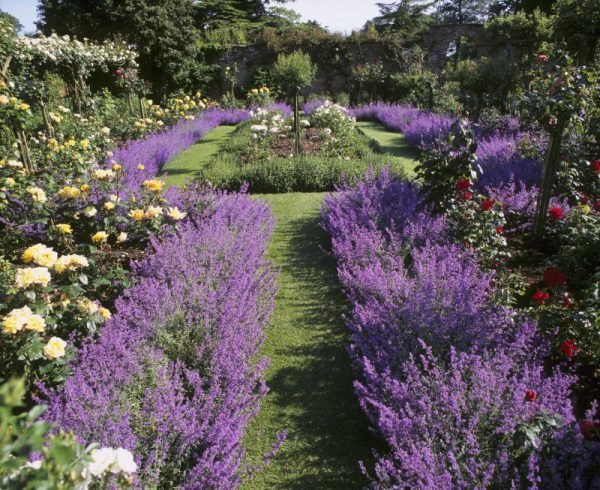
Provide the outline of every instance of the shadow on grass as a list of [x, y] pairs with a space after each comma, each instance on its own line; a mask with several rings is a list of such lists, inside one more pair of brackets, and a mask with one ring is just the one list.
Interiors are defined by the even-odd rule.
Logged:
[[[288, 443], [273, 463], [284, 474], [285, 485], [276, 488], [297, 489], [346, 489], [361, 488], [365, 483], [359, 468], [359, 461], [371, 462], [371, 448], [377, 444], [368, 431], [368, 423], [353, 392], [353, 376], [347, 349], [350, 337], [342, 319], [343, 314], [349, 312], [350, 308], [341, 291], [333, 259], [323, 253], [321, 247], [326, 245], [327, 237], [320, 228], [318, 215], [308, 215], [280, 224], [275, 233], [280, 236], [273, 251], [282, 267], [282, 289], [289, 315], [280, 322], [289, 322], [289, 328], [299, 328], [306, 339], [301, 345], [282, 345], [274, 348], [273, 355], [286, 358], [286, 365], [275, 371], [268, 381], [273, 404], [280, 413], [286, 414], [282, 421], [288, 429]], [[276, 314], [273, 323], [279, 321]]]

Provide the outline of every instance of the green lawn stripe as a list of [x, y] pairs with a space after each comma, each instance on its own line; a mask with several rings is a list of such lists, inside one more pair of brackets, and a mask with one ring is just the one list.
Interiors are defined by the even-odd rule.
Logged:
[[353, 377], [346, 349], [350, 339], [341, 316], [349, 310], [336, 278], [335, 266], [331, 257], [324, 254], [321, 247], [326, 245], [327, 238], [319, 226], [319, 211], [324, 193], [291, 193], [259, 196], [272, 204], [277, 223], [268, 252], [269, 259], [281, 267], [276, 307], [262, 353], [272, 361], [266, 379], [270, 391], [261, 406], [260, 413], [248, 428], [245, 444], [250, 462], [259, 465], [263, 452], [268, 451], [278, 432], [285, 428], [289, 431], [288, 439], [281, 451], [268, 467], [242, 488], [249, 489], [360, 489], [363, 483], [357, 461], [367, 459], [374, 444], [367, 431], [368, 424], [359, 406], [352, 387]]
[[167, 174], [166, 181], [168, 186], [180, 186], [184, 184], [187, 179], [191, 180], [198, 176], [201, 170], [209, 165], [219, 151], [222, 144], [226, 142], [232, 133], [235, 131], [236, 127], [224, 125], [216, 128], [207, 133], [203, 139], [177, 155], [165, 165], [163, 172]]
[[356, 123], [357, 128], [361, 131], [368, 137], [378, 142], [383, 153], [387, 153], [397, 158], [403, 165], [409, 176], [413, 175], [415, 166], [419, 155], [419, 150], [407, 143], [403, 134], [389, 130], [379, 123], [372, 121], [360, 121]]

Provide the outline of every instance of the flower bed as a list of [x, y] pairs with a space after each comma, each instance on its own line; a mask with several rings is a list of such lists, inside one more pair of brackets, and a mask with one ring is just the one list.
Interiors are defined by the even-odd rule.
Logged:
[[[544, 368], [552, 351], [550, 338], [538, 331], [536, 324], [502, 302], [494, 273], [482, 271], [471, 251], [454, 243], [448, 219], [425, 209], [417, 186], [385, 175], [370, 177], [356, 188], [346, 188], [326, 199], [322, 223], [331, 236], [340, 279], [354, 307], [348, 325], [352, 333], [351, 358], [357, 377], [355, 388], [360, 402], [375, 429], [388, 445], [387, 451], [377, 457], [374, 474], [369, 475], [373, 488], [456, 488], [485, 487], [586, 488], [592, 464], [569, 397], [575, 378], [569, 373], [568, 360], [551, 371]], [[584, 424], [593, 426], [591, 411]]]
[[134, 266], [140, 281], [116, 301], [116, 312], [103, 329], [97, 342], [87, 342], [71, 366], [73, 373], [62, 388], [45, 390], [44, 401], [51, 407], [46, 418], [62, 429], [73, 431], [83, 443], [98, 441], [102, 444], [132, 450], [139, 468], [135, 487], [180, 485], [184, 488], [233, 488], [240, 480], [241, 440], [244, 428], [266, 391], [262, 374], [267, 361], [257, 357], [274, 299], [275, 275], [264, 259], [265, 246], [273, 225], [272, 215], [265, 205], [242, 194], [227, 195], [205, 191], [200, 198], [205, 204], [204, 213], [182, 226], [176, 233], [152, 243], [151, 255]]

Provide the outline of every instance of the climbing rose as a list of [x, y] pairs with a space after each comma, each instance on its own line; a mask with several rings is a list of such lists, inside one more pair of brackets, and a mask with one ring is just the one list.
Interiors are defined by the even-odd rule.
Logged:
[[532, 300], [538, 304], [538, 305], [542, 305], [546, 302], [545, 301], [549, 299], [549, 293], [540, 291], [541, 290], [537, 290], [532, 296]]
[[493, 200], [488, 199], [484, 199], [481, 204], [481, 210], [484, 211], [488, 211], [493, 208], [494, 202]]
[[597, 172], [600, 173], [600, 160], [596, 160], [591, 163], [591, 168], [592, 170]]
[[525, 395], [525, 401], [530, 402], [534, 402], [537, 398], [537, 394], [535, 390], [526, 390]]
[[549, 209], [549, 214], [550, 218], [557, 221], [561, 219], [562, 218], [564, 213], [563, 212], [562, 208], [558, 207], [553, 207]]
[[579, 349], [574, 343], [573, 339], [567, 339], [562, 343], [560, 347], [560, 351], [568, 358], [570, 359], [576, 354]]
[[466, 191], [470, 188], [471, 184], [470, 180], [466, 179], [459, 179], [455, 181], [455, 186], [458, 191]]
[[548, 287], [557, 287], [565, 283], [567, 279], [566, 275], [556, 267], [548, 267], [543, 274], [543, 278]]

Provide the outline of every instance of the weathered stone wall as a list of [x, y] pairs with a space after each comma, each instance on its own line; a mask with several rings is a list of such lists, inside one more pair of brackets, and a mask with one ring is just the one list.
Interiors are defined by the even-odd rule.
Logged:
[[[318, 71], [314, 83], [305, 89], [305, 93], [335, 94], [341, 92], [351, 92], [353, 88], [351, 79], [352, 67], [360, 63], [374, 63], [383, 60], [385, 70], [396, 71], [399, 67], [386, 61], [386, 43], [377, 41], [367, 42], [356, 42], [348, 41], [340, 43], [334, 50], [340, 51], [329, 58], [333, 61], [325, 65], [318, 63]], [[422, 45], [426, 52], [428, 65], [433, 71], [440, 72], [447, 62], [446, 54], [451, 43], [461, 37], [467, 37], [473, 44], [477, 56], [497, 57], [523, 50], [523, 46], [511, 45], [495, 40], [481, 24], [467, 24], [465, 25], [432, 25], [423, 38]], [[238, 87], [250, 88], [257, 68], [271, 66], [275, 61], [275, 54], [265, 45], [256, 45], [235, 47], [219, 56], [218, 63], [223, 68], [237, 64], [239, 81]], [[226, 92], [228, 88], [224, 82], [214, 88], [211, 95], [216, 96]], [[313, 59], [319, 58], [319, 50], [313, 47]]]

